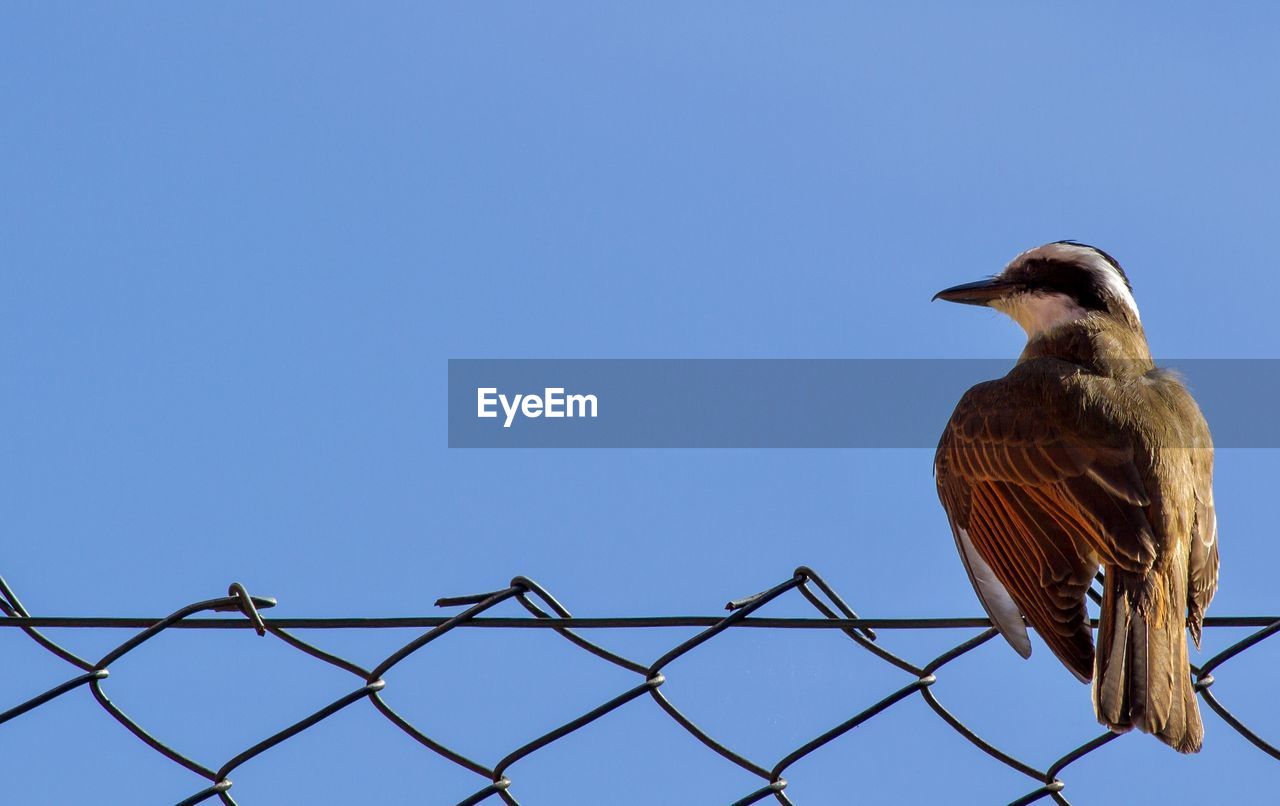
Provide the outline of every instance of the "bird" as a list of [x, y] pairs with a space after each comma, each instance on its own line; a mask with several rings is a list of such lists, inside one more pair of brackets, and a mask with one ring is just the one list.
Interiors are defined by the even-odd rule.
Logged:
[[[1031, 656], [1028, 624], [1080, 682], [1090, 683], [1096, 719], [1118, 734], [1136, 727], [1184, 754], [1200, 751], [1204, 731], [1189, 667], [1187, 632], [1199, 649], [1205, 614], [1218, 586], [1219, 565], [1211, 435], [1203, 414], [1179, 376], [1154, 364], [1128, 277], [1115, 258], [1099, 248], [1074, 241], [1056, 241], [1022, 252], [991, 278], [943, 289], [933, 299], [989, 307], [1009, 316], [1026, 332], [1027, 341], [1015, 365], [1004, 377], [976, 384], [961, 397], [940, 439], [933, 464], [937, 490], [973, 588], [995, 627], [1023, 658]], [[1101, 592], [1096, 653], [1085, 599], [1101, 566]]]

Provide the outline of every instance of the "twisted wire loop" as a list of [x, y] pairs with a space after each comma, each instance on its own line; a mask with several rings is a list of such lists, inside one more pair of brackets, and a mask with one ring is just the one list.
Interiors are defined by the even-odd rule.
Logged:
[[[269, 619], [259, 612], [277, 605], [273, 598], [254, 596], [240, 583], [232, 583], [226, 596], [190, 604], [161, 619], [97, 618], [39, 618], [31, 616], [6, 582], [0, 577], [0, 625], [21, 629], [38, 645], [76, 669], [76, 675], [0, 713], [0, 726], [74, 690], [86, 686], [102, 709], [144, 744], [208, 782], [178, 805], [191, 806], [215, 799], [233, 806], [231, 772], [362, 699], [419, 745], [485, 780], [484, 784], [458, 804], [464, 806], [495, 800], [516, 806], [515, 777], [507, 773], [543, 748], [646, 696], [690, 735], [721, 758], [760, 779], [760, 786], [732, 803], [741, 806], [772, 800], [790, 805], [785, 770], [911, 696], [918, 694], [941, 720], [989, 757], [1032, 780], [1032, 789], [1010, 802], [1015, 806], [1047, 800], [1068, 805], [1059, 775], [1067, 766], [1120, 737], [1106, 731], [1041, 769], [1008, 753], [975, 732], [941, 703], [933, 689], [941, 669], [996, 637], [998, 631], [985, 619], [862, 619], [817, 572], [803, 565], [774, 587], [726, 604], [727, 615], [712, 617], [577, 618], [549, 592], [530, 578], [517, 575], [504, 589], [437, 600], [437, 606], [464, 609], [449, 617], [402, 619]], [[144, 729], [107, 696], [102, 684], [110, 677], [108, 666], [166, 630], [191, 628], [252, 629], [260, 636], [270, 635], [316, 660], [346, 671], [356, 679], [355, 687], [304, 718], [255, 743], [215, 769], [190, 758]], [[466, 757], [409, 722], [386, 702], [384, 676], [400, 663], [455, 630], [475, 627], [550, 629], [578, 649], [636, 676], [634, 684], [610, 699], [513, 750], [491, 765]], [[661, 691], [669, 667], [729, 629], [742, 627], [831, 629], [906, 676], [903, 684], [770, 764], [751, 760], [698, 726]], [[1209, 617], [1205, 627], [1260, 627], [1201, 665], [1188, 668], [1197, 693], [1223, 721], [1263, 752], [1280, 762], [1280, 750], [1227, 709], [1211, 690], [1215, 671], [1280, 631], [1280, 617]], [[429, 628], [369, 670], [288, 632], [298, 628], [378, 628], [409, 626]], [[648, 663], [621, 656], [582, 636], [578, 630], [594, 628], [656, 628], [701, 626], [701, 630]], [[979, 629], [977, 633], [920, 666], [881, 645], [875, 629]], [[95, 663], [80, 657], [41, 633], [40, 627], [136, 628], [140, 630]], [[804, 619], [774, 619], [752, 615], [794, 591], [810, 604], [819, 617]], [[485, 612], [513, 598], [531, 617], [517, 619], [485, 617]], [[243, 618], [200, 618], [199, 613], [234, 612]]]

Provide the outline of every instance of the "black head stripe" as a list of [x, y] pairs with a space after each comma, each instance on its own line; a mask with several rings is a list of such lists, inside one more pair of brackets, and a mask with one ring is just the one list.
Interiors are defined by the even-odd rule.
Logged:
[[1101, 294], [1098, 282], [1093, 273], [1076, 263], [1041, 258], [1028, 261], [1025, 266], [1024, 283], [1028, 291], [1061, 293], [1075, 300], [1085, 310], [1107, 310], [1108, 306]]
[[1127, 276], [1117, 260], [1107, 252], [1095, 246], [1077, 241], [1068, 239], [1055, 242], [1057, 244], [1076, 246], [1092, 250], [1102, 257], [1111, 267], [1115, 269], [1124, 282], [1129, 291], [1132, 292], [1132, 286]]

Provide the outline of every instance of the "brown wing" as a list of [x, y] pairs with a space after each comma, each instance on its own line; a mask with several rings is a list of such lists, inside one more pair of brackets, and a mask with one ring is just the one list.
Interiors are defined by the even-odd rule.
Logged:
[[[1195, 500], [1195, 519], [1190, 541], [1188, 600], [1188, 615], [1187, 624], [1195, 644], [1199, 649], [1205, 612], [1216, 592], [1219, 573], [1217, 522], [1212, 493], [1212, 451], [1197, 450], [1193, 465], [1196, 477]], [[1207, 425], [1204, 429], [1207, 435]]]
[[937, 488], [976, 591], [997, 627], [1023, 656], [1031, 653], [1023, 625], [1010, 615], [1010, 601], [1069, 669], [1083, 681], [1092, 677], [1093, 649], [1084, 596], [1100, 561], [1126, 570], [1141, 571], [1151, 567], [1155, 554], [1155, 540], [1143, 509], [1151, 503], [1133, 456], [1132, 442], [1108, 416], [1106, 407], [1078, 383], [1074, 368], [1058, 361], [1035, 361], [1022, 364], [1004, 378], [975, 386], [961, 399], [941, 439], [935, 459]]

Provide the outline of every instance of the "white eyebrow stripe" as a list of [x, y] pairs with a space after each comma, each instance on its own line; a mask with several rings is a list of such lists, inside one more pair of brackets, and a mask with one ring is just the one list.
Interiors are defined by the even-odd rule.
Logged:
[[1065, 259], [1075, 259], [1088, 266], [1120, 303], [1126, 307], [1137, 322], [1141, 322], [1139, 311], [1136, 302], [1123, 276], [1099, 252], [1092, 248], [1075, 244], [1060, 244], [1050, 245]]
[[1092, 257], [1089, 260], [1091, 267], [1100, 275], [1110, 291], [1117, 298], [1127, 307], [1136, 320], [1140, 322], [1140, 316], [1136, 302], [1124, 279], [1106, 259], [1096, 253], [1092, 253]]

